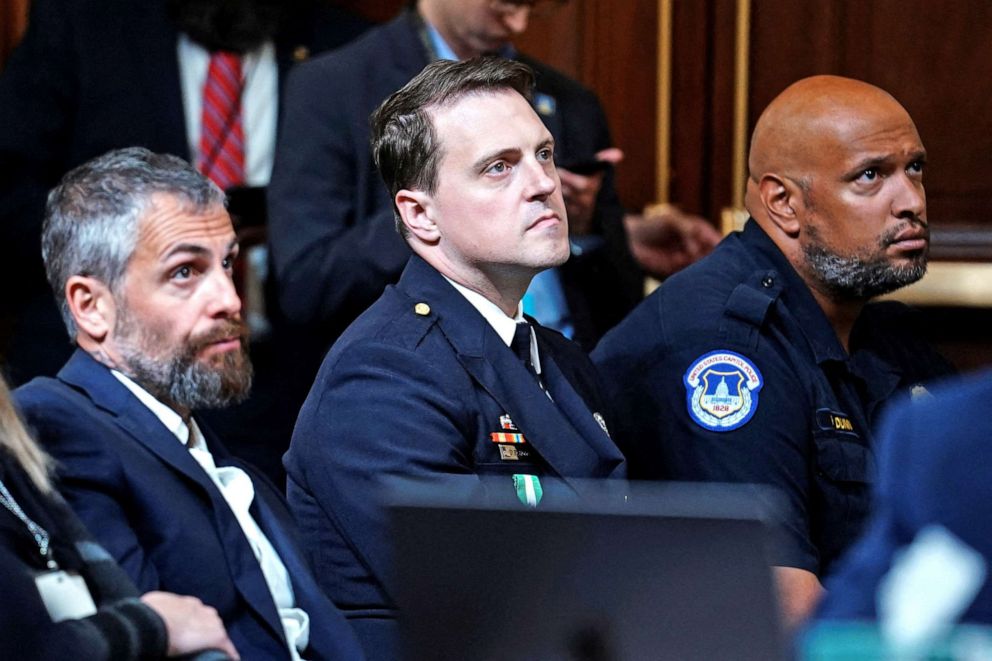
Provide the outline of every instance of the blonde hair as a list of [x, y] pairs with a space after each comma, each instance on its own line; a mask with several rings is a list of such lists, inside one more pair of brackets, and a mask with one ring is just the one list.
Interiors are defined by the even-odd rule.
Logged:
[[0, 376], [0, 446], [10, 453], [39, 489], [46, 494], [51, 493], [52, 489], [49, 473], [52, 461], [50, 458], [30, 436], [13, 405], [9, 388], [5, 380]]

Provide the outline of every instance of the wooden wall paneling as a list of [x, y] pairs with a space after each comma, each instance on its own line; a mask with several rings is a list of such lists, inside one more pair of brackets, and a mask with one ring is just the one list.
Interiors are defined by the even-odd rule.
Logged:
[[850, 3], [839, 1], [821, 2], [786, 0], [752, 0], [751, 13], [751, 35], [749, 124], [752, 128], [760, 113], [774, 97], [794, 81], [809, 75], [840, 72], [840, 54], [844, 49], [844, 25], [849, 22], [846, 11]]
[[672, 165], [671, 200], [688, 211], [702, 215], [716, 223], [724, 206], [729, 206], [733, 188], [733, 121], [734, 117], [736, 0], [707, 0], [693, 3], [675, 2], [673, 19], [672, 130], [671, 161]]
[[617, 187], [622, 200], [629, 209], [638, 210], [655, 201], [657, 152], [657, 95], [658, 0], [627, 0], [610, 3], [593, 0], [584, 0], [585, 29], [581, 59], [580, 80], [595, 90], [604, 106], [609, 122], [614, 144], [625, 152], [625, 160], [617, 167]]
[[711, 116], [711, 88], [708, 83], [712, 53], [712, 32], [711, 28], [712, 0], [705, 0], [697, 2], [674, 2], [672, 24], [673, 29], [671, 89], [671, 174], [670, 189], [671, 201], [694, 213], [707, 214], [709, 193], [707, 172], [711, 171], [708, 146], [711, 142], [707, 118]]

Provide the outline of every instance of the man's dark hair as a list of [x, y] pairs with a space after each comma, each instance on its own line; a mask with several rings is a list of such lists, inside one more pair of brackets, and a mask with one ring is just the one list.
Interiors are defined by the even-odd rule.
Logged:
[[[495, 56], [484, 56], [462, 61], [440, 60], [430, 64], [407, 84], [384, 101], [371, 115], [371, 145], [374, 159], [392, 198], [402, 189], [414, 189], [433, 194], [437, 186], [438, 167], [443, 155], [430, 115], [430, 110], [452, 104], [469, 94], [507, 90], [516, 91], [530, 101], [534, 84], [534, 73], [527, 65]], [[405, 237], [406, 231], [394, 202], [397, 229]]]

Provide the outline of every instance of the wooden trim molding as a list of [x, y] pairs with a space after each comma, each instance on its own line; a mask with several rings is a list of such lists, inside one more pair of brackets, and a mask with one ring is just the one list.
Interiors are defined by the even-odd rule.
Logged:
[[886, 296], [887, 299], [898, 300], [911, 305], [925, 307], [929, 306], [946, 307], [992, 308], [992, 263], [937, 261], [931, 261], [926, 275], [920, 281]]
[[736, 231], [742, 230], [749, 217], [747, 210], [742, 206], [731, 208], [725, 208], [721, 211], [720, 226], [720, 230], [724, 236]]
[[673, 0], [658, 0], [658, 41], [657, 64], [657, 101], [656, 172], [655, 203], [667, 203], [670, 199], [671, 155], [671, 111], [672, 83], [672, 28]]
[[750, 0], [736, 0], [734, 107], [732, 179], [732, 204], [738, 208], [743, 208], [747, 173], [748, 120], [750, 42], [751, 4]]

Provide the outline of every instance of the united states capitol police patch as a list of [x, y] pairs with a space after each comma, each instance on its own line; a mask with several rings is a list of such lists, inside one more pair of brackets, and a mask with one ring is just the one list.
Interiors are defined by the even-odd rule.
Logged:
[[747, 424], [757, 409], [759, 392], [763, 385], [763, 377], [754, 363], [742, 355], [726, 350], [718, 350], [701, 356], [692, 363], [684, 374], [683, 380], [686, 388], [688, 413], [697, 424], [706, 429], [719, 432], [731, 431]]

